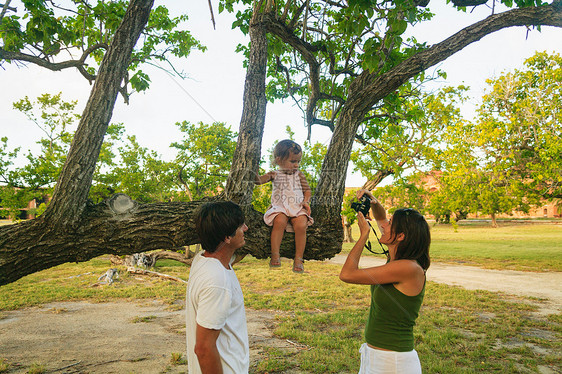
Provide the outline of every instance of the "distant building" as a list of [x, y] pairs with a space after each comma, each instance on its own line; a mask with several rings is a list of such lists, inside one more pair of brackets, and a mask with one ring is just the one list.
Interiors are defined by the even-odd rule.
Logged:
[[[29, 201], [26, 207], [18, 210], [19, 212], [16, 217], [11, 216], [6, 218], [11, 219], [31, 219], [36, 217], [36, 211], [39, 206], [43, 203], [47, 204], [50, 200], [51, 197], [48, 195], [44, 195], [39, 198], [35, 198]], [[0, 198], [0, 210], [7, 210], [2, 206], [2, 201]], [[6, 187], [0, 187], [1, 188], [8, 188]]]
[[[531, 207], [528, 213], [513, 210], [512, 214], [497, 214], [496, 218], [507, 218], [511, 217], [520, 218], [558, 218], [562, 217], [562, 199], [554, 199], [550, 201], [544, 200], [543, 205]], [[440, 171], [431, 171], [424, 176], [421, 180], [425, 190], [430, 192], [439, 190], [440, 185], [438, 180], [443, 173]], [[471, 213], [467, 216], [470, 218], [482, 217], [484, 215]]]

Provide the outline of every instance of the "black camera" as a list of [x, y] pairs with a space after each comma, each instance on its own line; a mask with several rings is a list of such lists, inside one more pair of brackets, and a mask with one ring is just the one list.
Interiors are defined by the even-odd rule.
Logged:
[[363, 195], [360, 200], [359, 202], [352, 202], [351, 204], [351, 208], [357, 212], [361, 212], [364, 216], [367, 216], [369, 212], [371, 199], [367, 195]]

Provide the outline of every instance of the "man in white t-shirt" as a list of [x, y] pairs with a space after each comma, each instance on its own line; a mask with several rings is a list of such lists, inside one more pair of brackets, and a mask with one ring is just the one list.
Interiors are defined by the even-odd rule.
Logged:
[[188, 370], [190, 374], [201, 373], [229, 373], [236, 374], [249, 373], [249, 345], [243, 295], [239, 282], [231, 266], [234, 252], [245, 244], [244, 233], [248, 228], [244, 222], [244, 215], [239, 206], [232, 202], [223, 201], [203, 204], [199, 211], [196, 220], [196, 229], [204, 251], [198, 253], [192, 262], [187, 289], [186, 303], [187, 317], [186, 333], [187, 337]]

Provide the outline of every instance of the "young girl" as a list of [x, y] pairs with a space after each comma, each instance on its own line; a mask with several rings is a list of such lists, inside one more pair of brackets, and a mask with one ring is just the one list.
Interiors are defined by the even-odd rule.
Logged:
[[293, 271], [297, 273], [304, 273], [303, 256], [306, 243], [306, 233], [307, 227], [313, 224], [310, 205], [311, 190], [303, 173], [298, 169], [302, 156], [302, 149], [298, 144], [291, 140], [286, 139], [279, 142], [274, 149], [274, 159], [279, 169], [257, 177], [255, 183], [259, 185], [272, 181], [273, 187], [271, 201], [271, 205], [264, 215], [264, 220], [267, 225], [273, 226], [271, 234], [271, 255], [270, 268], [281, 267], [280, 256], [280, 246], [285, 231], [295, 232], [295, 254], [293, 266]]

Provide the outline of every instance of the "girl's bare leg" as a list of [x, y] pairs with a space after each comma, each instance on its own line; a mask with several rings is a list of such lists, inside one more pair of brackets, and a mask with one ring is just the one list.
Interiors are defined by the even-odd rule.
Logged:
[[300, 273], [304, 272], [303, 257], [305, 249], [306, 243], [306, 232], [308, 224], [308, 219], [306, 215], [302, 215], [291, 219], [291, 223], [294, 229], [295, 235], [295, 254], [293, 267], [293, 271]]
[[271, 234], [271, 256], [270, 267], [280, 267], [280, 246], [283, 238], [284, 232], [288, 222], [288, 218], [284, 213], [280, 213], [275, 216], [273, 223], [273, 226]]

